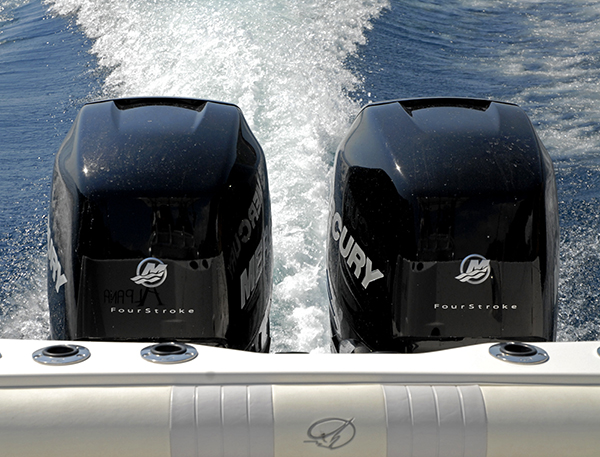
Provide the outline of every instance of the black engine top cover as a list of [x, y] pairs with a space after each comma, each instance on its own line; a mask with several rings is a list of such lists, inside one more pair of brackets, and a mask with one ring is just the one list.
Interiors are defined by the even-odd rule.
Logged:
[[84, 105], [56, 156], [49, 222], [49, 294], [52, 337], [62, 339], [148, 340], [178, 340], [206, 343], [241, 349], [268, 350], [268, 318], [271, 294], [272, 266], [270, 202], [264, 154], [238, 108], [230, 104], [202, 100], [169, 98], [136, 98], [103, 101]]
[[360, 112], [336, 154], [328, 238], [328, 274], [331, 303], [330, 312], [335, 350], [398, 351], [424, 351], [483, 341], [498, 340], [546, 341], [554, 338], [558, 267], [558, 217], [555, 179], [552, 162], [523, 110], [512, 104], [473, 99], [438, 98], [391, 101], [369, 105]]

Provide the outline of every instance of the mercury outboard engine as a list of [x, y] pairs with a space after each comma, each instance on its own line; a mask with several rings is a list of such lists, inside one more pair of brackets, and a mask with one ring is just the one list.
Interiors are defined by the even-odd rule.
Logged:
[[272, 278], [272, 254], [270, 200], [264, 154], [238, 107], [230, 104], [192, 99], [158, 98], [136, 98], [105, 101], [84, 105], [59, 151], [55, 162], [49, 223], [49, 272], [48, 285], [52, 337], [56, 339], [82, 339], [152, 341], [186, 341], [254, 351], [269, 351], [269, 314]]
[[337, 152], [328, 236], [328, 277], [330, 297], [330, 318], [336, 352], [420, 352], [482, 342], [512, 340], [532, 342], [554, 340], [558, 274], [558, 219], [556, 187], [552, 162], [525, 113], [516, 105], [484, 100], [437, 98], [393, 101], [371, 104], [360, 112]]

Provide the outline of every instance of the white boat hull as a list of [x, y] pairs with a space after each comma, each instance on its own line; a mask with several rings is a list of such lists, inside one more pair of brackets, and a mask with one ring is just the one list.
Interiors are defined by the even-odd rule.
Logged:
[[290, 456], [396, 457], [413, 456], [467, 457], [524, 456], [598, 456], [600, 449], [600, 358], [597, 351], [599, 343], [541, 343], [537, 346], [549, 353], [548, 362], [538, 364], [506, 363], [491, 355], [487, 344], [423, 354], [259, 354], [197, 346], [198, 357], [181, 364], [150, 363], [139, 355], [148, 343], [77, 342], [89, 349], [90, 357], [81, 363], [65, 365], [42, 365], [31, 356], [41, 348], [58, 342], [4, 340], [0, 342], [0, 456], [142, 456], [147, 457], [240, 456], [283, 457]]

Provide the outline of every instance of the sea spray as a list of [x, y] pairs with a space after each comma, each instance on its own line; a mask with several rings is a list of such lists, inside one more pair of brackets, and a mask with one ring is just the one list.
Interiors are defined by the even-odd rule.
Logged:
[[366, 42], [365, 31], [388, 4], [382, 0], [368, 2], [315, 0], [307, 2], [285, 1], [144, 1], [57, 0], [49, 2], [51, 13], [74, 16], [80, 29], [94, 40], [91, 49], [104, 73], [103, 97], [154, 96], [177, 96], [223, 100], [239, 105], [266, 154], [272, 202], [275, 267], [272, 313], [273, 350], [328, 351], [329, 342], [324, 253], [330, 170], [336, 146], [361, 106], [347, 95], [360, 87], [361, 79], [346, 68], [345, 60]]

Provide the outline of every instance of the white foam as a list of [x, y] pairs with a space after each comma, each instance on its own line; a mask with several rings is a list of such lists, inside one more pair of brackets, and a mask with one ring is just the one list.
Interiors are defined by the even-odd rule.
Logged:
[[49, 328], [49, 315], [47, 293], [46, 259], [43, 255], [31, 259], [30, 267], [32, 271], [27, 280], [15, 282], [13, 286], [13, 290], [9, 297], [3, 302], [2, 307], [4, 312], [0, 321], [0, 338], [7, 339], [49, 339], [50, 335]]
[[597, 125], [600, 114], [600, 69], [597, 62], [597, 45], [600, 35], [597, 25], [598, 6], [589, 5], [585, 8], [575, 4], [555, 9], [555, 14], [527, 14], [532, 33], [526, 44], [520, 42], [507, 47], [501, 60], [511, 63], [507, 66], [499, 65], [499, 69], [517, 75], [520, 80], [542, 81], [541, 84], [530, 84], [522, 88], [515, 102], [525, 107], [534, 121], [542, 139], [553, 157], [561, 190], [559, 195], [562, 212], [569, 215], [561, 219], [561, 269], [559, 287], [559, 308], [557, 334], [558, 340], [595, 340], [600, 335], [598, 313], [600, 306], [597, 291], [599, 273], [597, 267], [600, 249], [598, 234], [600, 215], [598, 204], [597, 172], [600, 155], [600, 130]]
[[496, 11], [517, 16], [524, 23], [521, 31], [510, 36], [502, 36], [503, 46], [497, 46], [498, 58], [489, 62], [490, 70], [508, 77], [507, 81], [515, 81], [515, 87], [519, 92], [513, 101], [526, 108], [541, 134], [544, 143], [550, 148], [554, 159], [574, 158], [600, 150], [600, 132], [597, 126], [597, 120], [600, 114], [600, 68], [597, 62], [598, 57], [597, 44], [600, 39], [600, 30], [596, 24], [600, 10], [597, 4], [575, 2], [554, 5], [538, 0], [531, 0], [525, 3], [500, 2], [488, 1], [477, 1], [479, 7], [491, 12]]
[[[13, 10], [26, 4], [30, 0], [2, 0], [0, 3], [0, 23], [13, 20]], [[0, 44], [2, 41], [0, 39]]]

